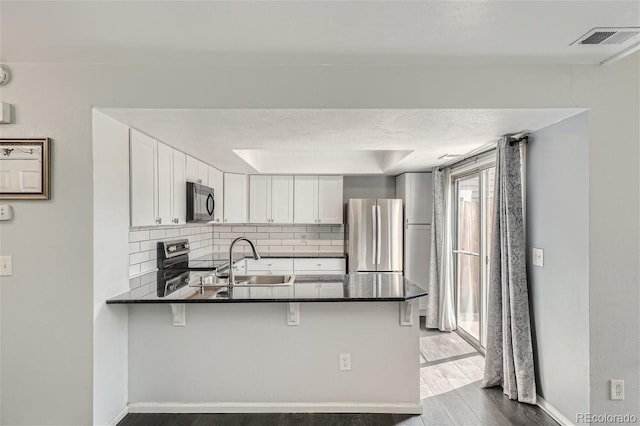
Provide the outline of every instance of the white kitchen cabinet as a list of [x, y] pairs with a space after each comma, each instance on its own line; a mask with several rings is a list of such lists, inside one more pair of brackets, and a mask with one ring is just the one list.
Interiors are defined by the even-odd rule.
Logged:
[[318, 223], [325, 224], [343, 224], [343, 210], [344, 206], [343, 193], [343, 176], [319, 176], [318, 181]]
[[293, 260], [293, 268], [295, 274], [305, 275], [321, 274], [325, 275], [344, 274], [346, 273], [346, 262], [344, 258], [297, 258]]
[[223, 223], [224, 199], [224, 173], [221, 171], [209, 165], [208, 170], [208, 185], [214, 189], [214, 210], [213, 221], [217, 223]]
[[246, 175], [230, 173], [224, 173], [224, 222], [232, 224], [235, 223], [247, 223], [247, 182]]
[[157, 203], [158, 207], [157, 216], [159, 220], [159, 225], [167, 225], [172, 223], [173, 218], [173, 206], [172, 202], [173, 182], [173, 148], [170, 147], [160, 142], [157, 142]]
[[132, 129], [130, 135], [130, 204], [131, 226], [144, 226], [155, 225], [158, 219], [157, 188], [157, 149], [158, 145], [156, 140], [135, 130]]
[[249, 223], [271, 223], [288, 224], [293, 223], [293, 218], [294, 208], [293, 203], [294, 197], [293, 186], [293, 176], [280, 176], [252, 175], [249, 179]]
[[191, 156], [187, 155], [186, 158], [186, 180], [192, 182], [199, 183], [206, 186], [209, 186], [209, 166], [205, 163]]
[[294, 222], [298, 224], [306, 224], [317, 223], [318, 217], [318, 176], [295, 176], [294, 181]]
[[343, 224], [343, 180], [342, 176], [295, 176], [294, 193], [294, 222], [301, 224], [309, 224], [313, 223], [322, 224]]
[[[429, 280], [431, 236], [431, 225], [417, 225], [407, 224], [405, 227], [405, 257], [404, 274], [406, 278], [427, 291]], [[421, 314], [425, 314], [427, 297], [419, 298], [419, 307]]]
[[172, 203], [173, 204], [171, 224], [186, 224], [186, 179], [185, 175], [186, 159], [186, 155], [180, 151], [173, 149], [173, 180]]
[[431, 173], [405, 173], [396, 177], [396, 196], [403, 199], [404, 205], [404, 209], [405, 223], [412, 224], [431, 224], [432, 220], [432, 204], [433, 182]]
[[246, 260], [247, 264], [246, 269], [248, 274], [289, 274], [293, 274], [293, 259], [289, 258], [264, 258], [257, 260], [250, 258]]

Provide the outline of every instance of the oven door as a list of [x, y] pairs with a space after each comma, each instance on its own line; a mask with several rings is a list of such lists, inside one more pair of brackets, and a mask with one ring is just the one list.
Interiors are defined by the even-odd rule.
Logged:
[[214, 189], [206, 186], [191, 182], [187, 182], [187, 207], [186, 222], [208, 222], [213, 220], [213, 216], [215, 204], [214, 193]]

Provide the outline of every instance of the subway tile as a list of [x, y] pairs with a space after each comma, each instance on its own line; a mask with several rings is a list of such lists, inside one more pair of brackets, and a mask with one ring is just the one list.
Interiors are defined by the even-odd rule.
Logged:
[[332, 240], [331, 243], [334, 246], [344, 246], [344, 240]]
[[257, 232], [268, 232], [266, 233], [275, 232], [281, 232], [282, 230], [282, 228], [278, 226], [259, 226], [261, 227], [257, 227]]
[[294, 252], [305, 253], [318, 252], [318, 246], [294, 246]]
[[293, 239], [294, 237], [294, 233], [277, 232], [275, 233], [270, 233], [268, 238], [275, 239]]
[[140, 264], [140, 272], [145, 272], [152, 271], [157, 269], [157, 264], [156, 260], [152, 260], [150, 261], [144, 262]]
[[292, 253], [294, 250], [293, 246], [270, 246], [268, 252], [271, 253]]
[[319, 233], [309, 233], [306, 232], [302, 233], [295, 233], [293, 238], [306, 240], [313, 239], [319, 239]]
[[134, 253], [136, 254], [131, 254], [129, 259], [130, 265], [143, 263], [144, 262], [150, 260], [149, 251], [143, 251], [145, 252]]
[[306, 228], [306, 232], [328, 232], [331, 228], [332, 227], [320, 226], [309, 226], [307, 227]]
[[318, 251], [321, 252], [332, 252], [343, 253], [343, 249], [342, 247], [330, 246], [318, 246]]
[[282, 241], [282, 245], [290, 245], [294, 246], [307, 245], [307, 241], [303, 240], [293, 239], [285, 239], [283, 240]]
[[129, 280], [129, 286], [130, 290], [133, 289], [140, 287], [142, 285], [141, 281], [141, 277], [136, 277]]
[[140, 273], [140, 264], [136, 264], [134, 265], [130, 265], [129, 268], [129, 276], [135, 275], [139, 273]]
[[334, 232], [344, 232], [344, 225], [340, 225], [342, 226], [332, 226], [331, 231]]
[[324, 240], [320, 239], [321, 240], [309, 240], [307, 241], [308, 245], [316, 245], [321, 246], [328, 245], [330, 246], [332, 242], [333, 241], [328, 239]]
[[153, 274], [145, 274], [140, 277], [140, 281], [141, 285], [146, 285], [151, 283], [155, 283], [157, 279], [157, 275]]
[[299, 232], [306, 232], [306, 227], [304, 226], [285, 226], [287, 227], [282, 227], [282, 232], [294, 233]]
[[267, 239], [271, 238], [269, 233], [259, 232], [249, 232], [244, 234], [244, 237], [254, 240], [255, 239]]
[[136, 242], [146, 240], [148, 240], [150, 235], [148, 230], [144, 230], [146, 231], [138, 231], [130, 232], [129, 235], [129, 241], [132, 242]]
[[212, 232], [213, 226], [211, 225], [209, 226], [200, 226], [199, 229], [199, 233], [208, 233]]
[[140, 243], [138, 242], [132, 242], [134, 243], [129, 243], [129, 254], [132, 254], [140, 251]]
[[189, 235], [187, 238], [190, 243], [190, 244], [197, 241], [200, 241], [202, 238], [200, 234], [192, 234], [194, 235]]
[[244, 234], [240, 232], [223, 232], [225, 233], [220, 233], [220, 238], [225, 238], [234, 239], [243, 236]]
[[150, 231], [150, 239], [161, 239], [166, 237], [166, 232], [163, 228], [162, 230], [154, 230]]
[[235, 226], [232, 228], [233, 232], [257, 232], [257, 228], [254, 226]]
[[166, 230], [166, 238], [170, 238], [179, 237], [180, 235], [180, 228], [172, 228]]
[[232, 232], [232, 227], [230, 226], [224, 226], [214, 225], [213, 228], [214, 232], [220, 232], [218, 233], [228, 232]]
[[157, 250], [157, 245], [158, 241], [156, 240], [148, 240], [150, 241], [146, 241], [140, 242], [140, 251], [144, 251]]
[[330, 236], [326, 239], [344, 239], [344, 233], [333, 233], [329, 234], [324, 234]]

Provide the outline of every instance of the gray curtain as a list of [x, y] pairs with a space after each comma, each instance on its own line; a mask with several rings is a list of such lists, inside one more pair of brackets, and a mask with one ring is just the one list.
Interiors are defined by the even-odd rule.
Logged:
[[451, 244], [451, 214], [450, 173], [449, 168], [443, 171], [435, 169], [433, 173], [433, 212], [431, 236], [431, 247], [430, 272], [427, 301], [426, 328], [436, 328], [442, 331], [451, 331], [456, 329], [456, 323], [454, 301], [454, 289]]
[[487, 339], [483, 387], [502, 385], [504, 394], [513, 400], [532, 404], [536, 404], [536, 390], [533, 357], [526, 270], [526, 248], [522, 191], [522, 169], [520, 148], [517, 143], [511, 145], [506, 137], [499, 141], [497, 149], [494, 208], [494, 223], [491, 254], [487, 325]]

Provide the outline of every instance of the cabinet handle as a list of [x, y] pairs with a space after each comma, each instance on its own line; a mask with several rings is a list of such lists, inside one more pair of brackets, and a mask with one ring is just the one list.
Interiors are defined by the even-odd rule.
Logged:
[[219, 218], [216, 218], [215, 221], [218, 222], [219, 222]]
[[227, 222], [228, 220], [229, 219], [224, 219], [224, 222]]
[[156, 218], [156, 224], [161, 224], [161, 218]]
[[317, 266], [319, 266], [319, 267], [323, 265], [320, 263], [318, 263]]
[[202, 179], [198, 179], [197, 181], [198, 183], [202, 183]]

